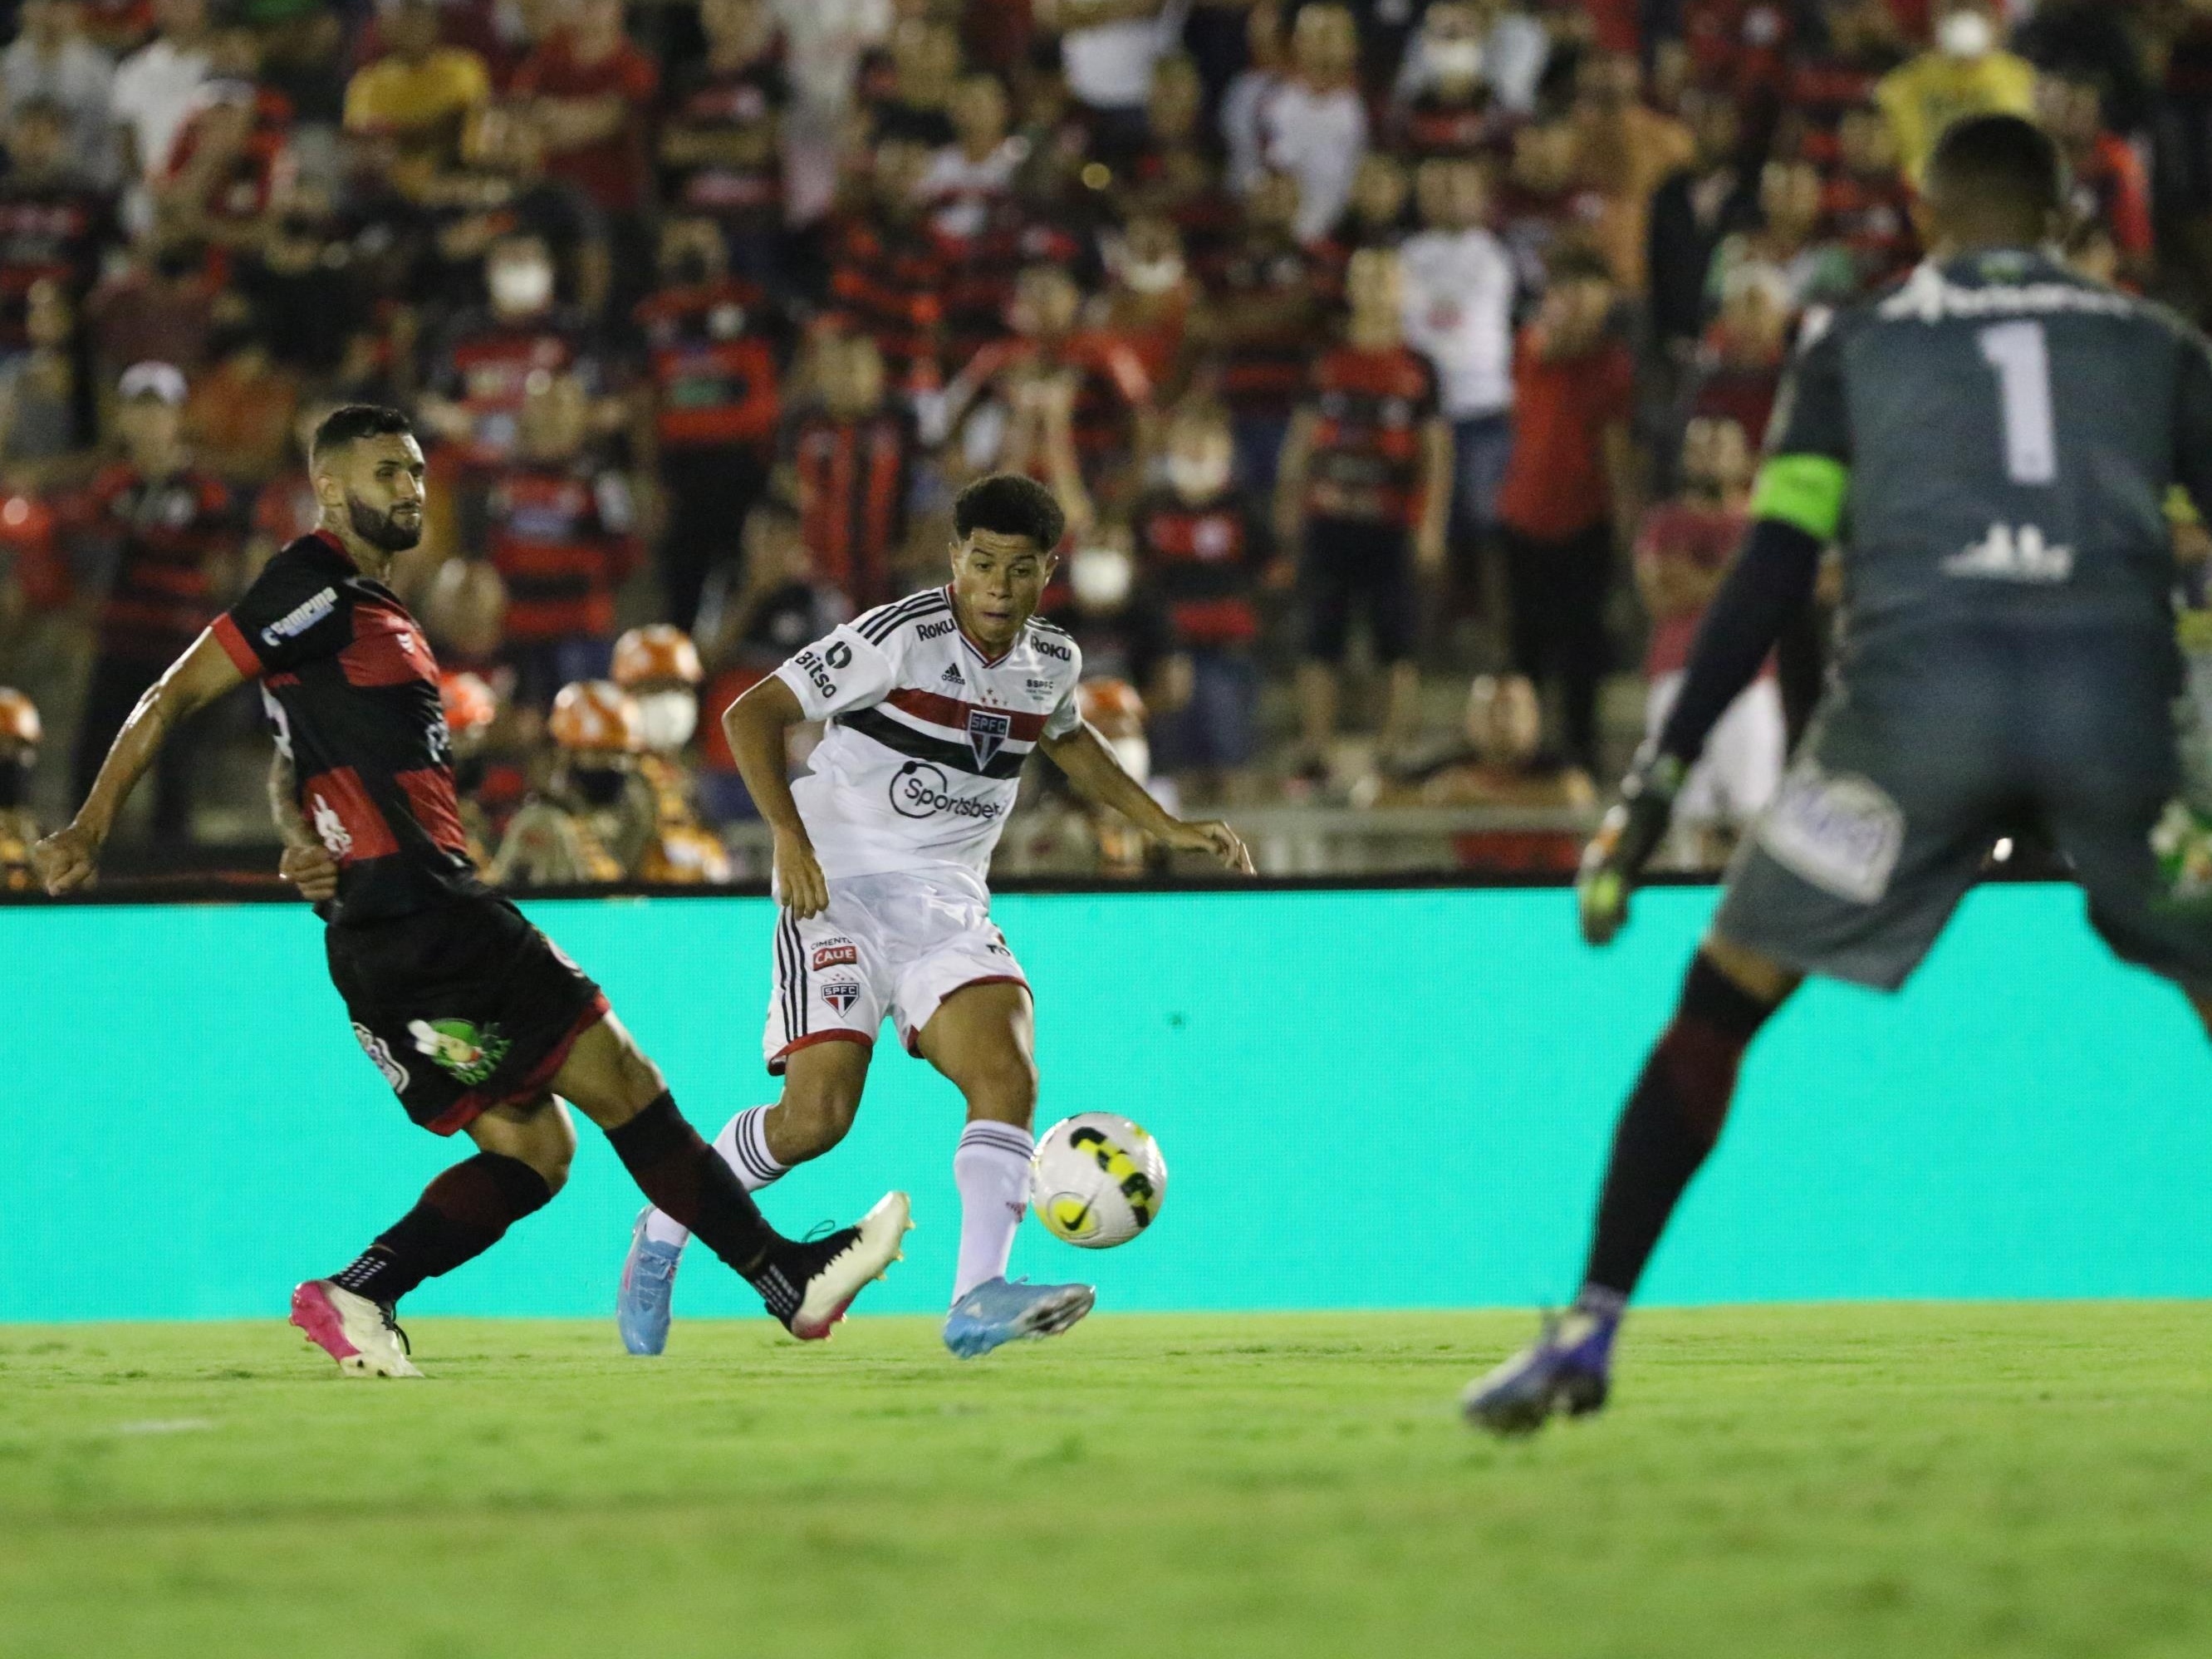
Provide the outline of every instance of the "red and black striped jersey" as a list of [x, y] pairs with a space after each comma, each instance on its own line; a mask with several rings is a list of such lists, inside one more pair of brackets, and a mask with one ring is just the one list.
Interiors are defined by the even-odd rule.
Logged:
[[917, 443], [910, 422], [888, 410], [855, 421], [838, 420], [818, 410], [800, 416], [787, 428], [782, 453], [797, 477], [802, 539], [813, 557], [817, 574], [837, 586], [857, 609], [881, 603], [890, 597], [892, 565], [905, 538]]
[[336, 538], [319, 530], [282, 550], [234, 607], [214, 620], [212, 634], [241, 673], [258, 680], [278, 750], [294, 766], [298, 810], [340, 866], [337, 896], [321, 908], [326, 921], [348, 924], [409, 915], [481, 891], [458, 810], [435, 660], [416, 621], [390, 589], [361, 572]]
[[1345, 346], [1324, 354], [1314, 368], [1308, 406], [1316, 416], [1306, 475], [1304, 509], [1310, 516], [1365, 520], [1410, 527], [1419, 520], [1423, 503], [1425, 428], [1438, 412], [1435, 374], [1426, 361], [1406, 347], [1371, 349]]
[[596, 373], [592, 329], [581, 312], [559, 307], [522, 319], [505, 319], [486, 307], [466, 312], [454, 319], [432, 356], [428, 380], [429, 390], [459, 404], [469, 420], [468, 434], [455, 447], [466, 465], [488, 467], [507, 461], [515, 453], [519, 418], [528, 375], [536, 371]]
[[720, 153], [713, 161], [663, 167], [662, 199], [684, 211], [711, 216], [726, 227], [752, 232], [780, 230], [783, 222], [785, 187], [777, 126], [790, 96], [786, 74], [778, 58], [770, 56], [725, 71], [700, 64], [678, 82], [664, 118], [663, 131], [714, 139]]
[[620, 472], [591, 466], [523, 464], [495, 473], [485, 499], [485, 548], [507, 588], [504, 634], [509, 644], [529, 645], [565, 639], [611, 636], [614, 633], [616, 591], [639, 563], [640, 551], [629, 483]]
[[940, 378], [945, 287], [955, 259], [948, 245], [924, 220], [896, 225], [856, 216], [845, 219], [834, 235], [830, 281], [830, 301], [858, 331], [871, 337], [884, 358], [887, 375], [894, 386], [920, 386]]
[[1254, 599], [1264, 553], [1261, 531], [1237, 490], [1230, 489], [1212, 499], [1192, 503], [1170, 489], [1151, 492], [1138, 501], [1132, 520], [1138, 555], [1147, 580], [1164, 606], [1176, 642], [1182, 647], [1221, 647], [1244, 643], [1256, 636], [1259, 624]]
[[0, 343], [20, 346], [23, 342], [23, 312], [27, 291], [40, 279], [60, 282], [72, 299], [82, 300], [95, 283], [103, 247], [118, 235], [112, 198], [109, 194], [69, 182], [39, 183], [0, 181]]
[[242, 540], [242, 523], [228, 489], [211, 475], [189, 467], [161, 480], [149, 479], [126, 464], [103, 471], [66, 515], [77, 536], [97, 544], [112, 560], [112, 574], [97, 622], [101, 654], [166, 665], [186, 649], [215, 615], [218, 562], [236, 552]]
[[730, 282], [668, 289], [649, 295], [636, 307], [635, 316], [644, 333], [655, 394], [655, 420], [658, 440], [664, 447], [683, 449], [732, 446], [767, 447], [774, 443], [779, 416], [779, 380], [773, 347], [750, 323], [763, 311], [763, 295], [747, 283]]
[[1511, 114], [1498, 106], [1486, 88], [1477, 88], [1477, 95], [1466, 100], [1447, 100], [1432, 88], [1423, 90], [1405, 106], [1398, 118], [1399, 148], [1410, 163], [1443, 157], [1472, 159], [1494, 155], [1509, 144], [1514, 123]]
[[1218, 394], [1237, 416], [1246, 418], [1286, 418], [1307, 386], [1315, 350], [1326, 279], [1319, 260], [1296, 244], [1244, 244], [1227, 249], [1201, 270], [1202, 279], [1230, 340], [1220, 370]]

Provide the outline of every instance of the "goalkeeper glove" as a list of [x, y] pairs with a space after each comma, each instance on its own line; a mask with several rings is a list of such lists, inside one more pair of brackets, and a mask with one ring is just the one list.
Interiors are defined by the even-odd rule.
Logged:
[[1594, 945], [1608, 945], [1627, 920], [1629, 897], [1669, 828], [1674, 803], [1687, 770], [1686, 763], [1645, 745], [1621, 783], [1620, 795], [1583, 854], [1577, 882], [1580, 927], [1585, 940]]

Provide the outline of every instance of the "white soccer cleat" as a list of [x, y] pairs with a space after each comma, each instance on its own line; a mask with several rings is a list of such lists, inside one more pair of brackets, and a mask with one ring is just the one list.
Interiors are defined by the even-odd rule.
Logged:
[[420, 1378], [424, 1375], [410, 1363], [404, 1336], [387, 1307], [349, 1291], [325, 1279], [299, 1284], [293, 1293], [289, 1322], [303, 1331], [310, 1346], [320, 1348], [336, 1360], [343, 1376]]
[[779, 1265], [793, 1304], [787, 1314], [770, 1285], [762, 1284], [763, 1295], [792, 1334], [802, 1340], [824, 1340], [867, 1283], [882, 1279], [892, 1262], [902, 1258], [903, 1237], [913, 1226], [908, 1194], [896, 1191], [885, 1195], [853, 1227], [838, 1231], [825, 1238], [793, 1246], [789, 1257]]

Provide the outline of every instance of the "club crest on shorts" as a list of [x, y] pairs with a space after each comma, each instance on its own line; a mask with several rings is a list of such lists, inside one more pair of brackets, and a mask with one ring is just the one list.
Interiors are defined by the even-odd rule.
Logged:
[[967, 714], [967, 725], [969, 742], [979, 768], [987, 768], [1011, 733], [1011, 716], [1006, 714], [972, 708]]
[[861, 996], [861, 986], [854, 981], [834, 981], [820, 986], [820, 995], [842, 1017], [847, 1014]]
[[410, 1021], [408, 1030], [417, 1050], [466, 1086], [475, 1086], [490, 1078], [512, 1046], [495, 1023], [479, 1027], [472, 1022], [453, 1018]]

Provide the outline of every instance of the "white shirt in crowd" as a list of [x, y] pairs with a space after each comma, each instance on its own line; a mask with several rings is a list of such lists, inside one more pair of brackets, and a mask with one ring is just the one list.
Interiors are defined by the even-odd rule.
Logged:
[[164, 37], [155, 40], [125, 59], [115, 70], [110, 103], [116, 125], [130, 129], [135, 144], [137, 161], [143, 179], [157, 177], [168, 161], [176, 133], [196, 106], [210, 70], [209, 58], [202, 50], [182, 51]]
[[1437, 373], [1443, 415], [1455, 421], [1504, 412], [1512, 404], [1512, 309], [1516, 286], [1511, 257], [1495, 235], [1478, 227], [1462, 231], [1429, 230], [1409, 238], [1401, 247], [1405, 330], [1408, 344], [1431, 360]]
[[957, 623], [948, 589], [938, 587], [865, 613], [799, 653], [775, 671], [810, 720], [828, 720], [827, 732], [793, 787], [793, 798], [823, 873], [829, 879], [951, 866], [982, 878], [1018, 791], [1022, 764], [1041, 738], [1066, 736], [1081, 724], [1074, 690], [1081, 675], [1081, 651], [1063, 630], [1034, 617], [1006, 653], [994, 660], [973, 643]]
[[933, 225], [945, 234], [963, 240], [973, 237], [985, 228], [994, 207], [1011, 198], [1015, 176], [1028, 152], [1028, 142], [1016, 136], [1008, 138], [981, 161], [971, 161], [958, 144], [945, 146], [935, 154], [920, 181], [916, 192], [929, 207]]
[[[1060, 37], [1062, 67], [1071, 96], [1086, 107], [1101, 110], [1136, 110], [1146, 105], [1154, 64], [1180, 38], [1188, 9], [1187, 0], [1169, 0], [1158, 14], [1149, 18], [1126, 19], [1090, 27], [1066, 28]], [[1062, 16], [1080, 15], [1079, 8], [1061, 6]]]
[[1311, 243], [1326, 235], [1341, 216], [1368, 144], [1368, 124], [1363, 100], [1353, 87], [1318, 93], [1297, 77], [1284, 77], [1267, 88], [1256, 109], [1261, 155], [1267, 166], [1291, 173], [1299, 185], [1299, 209], [1295, 230], [1299, 241]]

